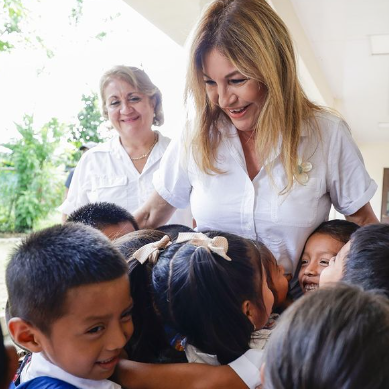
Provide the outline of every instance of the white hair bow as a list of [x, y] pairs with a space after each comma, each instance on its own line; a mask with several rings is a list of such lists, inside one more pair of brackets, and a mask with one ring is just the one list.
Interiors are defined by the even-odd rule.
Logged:
[[217, 254], [223, 258], [228, 261], [233, 260], [227, 255], [228, 247], [228, 241], [225, 237], [219, 236], [213, 237], [215, 238], [210, 238], [202, 233], [198, 233], [187, 232], [183, 233], [179, 233], [176, 242], [177, 243], [189, 242], [194, 245], [200, 247], [204, 247]]
[[147, 260], [154, 264], [157, 262], [159, 255], [161, 249], [168, 247], [171, 243], [170, 238], [167, 234], [163, 238], [158, 241], [147, 244], [143, 246], [134, 253], [131, 257], [131, 259], [135, 258], [137, 260], [143, 265]]

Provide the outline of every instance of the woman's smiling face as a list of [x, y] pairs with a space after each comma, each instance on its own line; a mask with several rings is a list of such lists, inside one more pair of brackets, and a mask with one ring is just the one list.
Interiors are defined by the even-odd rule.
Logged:
[[206, 92], [209, 99], [213, 104], [221, 108], [230, 119], [236, 128], [241, 131], [252, 131], [256, 124], [267, 95], [267, 90], [265, 86], [257, 81], [246, 77], [222, 54], [218, 50], [214, 49], [204, 56], [203, 71], [204, 81], [206, 85]]

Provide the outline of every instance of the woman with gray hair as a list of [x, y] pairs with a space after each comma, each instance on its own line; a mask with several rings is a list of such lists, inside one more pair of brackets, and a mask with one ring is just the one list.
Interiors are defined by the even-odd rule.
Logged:
[[[61, 207], [62, 213], [69, 214], [85, 204], [104, 201], [111, 202], [123, 207], [130, 212], [134, 212], [149, 196], [153, 192], [152, 177], [154, 172], [158, 169], [160, 161], [170, 141], [158, 131], [153, 131], [152, 126], [161, 126], [164, 122], [161, 92], [152, 82], [147, 74], [142, 70], [135, 67], [125, 66], [116, 66], [104, 73], [100, 81], [100, 95], [102, 103], [102, 110], [104, 117], [108, 119], [117, 133], [111, 140], [96, 147], [84, 155], [76, 168], [68, 196]], [[185, 210], [178, 213], [171, 222], [190, 225], [192, 220], [189, 210]]]

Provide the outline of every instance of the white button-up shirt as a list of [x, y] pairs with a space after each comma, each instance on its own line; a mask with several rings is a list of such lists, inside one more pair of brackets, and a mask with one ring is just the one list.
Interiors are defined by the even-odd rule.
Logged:
[[[154, 172], [158, 169], [160, 161], [169, 143], [170, 139], [157, 132], [159, 137], [157, 142], [149, 155], [143, 171], [139, 173], [121, 144], [118, 135], [110, 140], [91, 149], [84, 154], [76, 167], [67, 197], [59, 210], [68, 215], [85, 204], [97, 202], [109, 202], [114, 203], [124, 208], [131, 213], [140, 207], [148, 198], [154, 190], [152, 179]], [[192, 217], [189, 208], [178, 210], [168, 222], [192, 226]]]
[[170, 144], [161, 162], [160, 168], [154, 176], [154, 185], [158, 193], [173, 206], [180, 208], [190, 205], [199, 230], [216, 229], [263, 241], [287, 272], [294, 272], [306, 240], [312, 231], [322, 222], [327, 220], [332, 203], [337, 210], [345, 215], [353, 214], [368, 202], [376, 191], [377, 186], [367, 173], [362, 157], [352, 138], [347, 124], [336, 116], [326, 113], [316, 114], [317, 124], [320, 130], [320, 137], [303, 128], [298, 151], [301, 161], [312, 163], [312, 169], [308, 173], [308, 182], [303, 185], [296, 181], [290, 191], [284, 195], [279, 194], [286, 185], [286, 177], [278, 152], [267, 162], [272, 164], [273, 182], [264, 166], [252, 181], [248, 176], [243, 149], [236, 129], [231, 123], [221, 130], [221, 141], [217, 150], [216, 166], [225, 173], [208, 175], [200, 171], [193, 157], [192, 148], [187, 152], [182, 141], [175, 141]]

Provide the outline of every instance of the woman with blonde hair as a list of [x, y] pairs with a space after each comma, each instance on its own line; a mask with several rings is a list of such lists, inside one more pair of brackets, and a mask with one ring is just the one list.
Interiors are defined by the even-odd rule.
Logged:
[[[108, 119], [117, 133], [112, 139], [89, 150], [81, 159], [76, 168], [67, 198], [61, 207], [62, 212], [68, 215], [80, 207], [90, 203], [103, 202], [115, 203], [130, 212], [134, 211], [149, 197], [153, 190], [152, 179], [154, 172], [158, 169], [160, 161], [170, 141], [158, 131], [154, 131], [152, 126], [161, 126], [164, 122], [164, 117], [162, 105], [162, 94], [143, 70], [129, 66], [115, 66], [104, 73], [100, 81], [100, 92], [103, 116]], [[191, 225], [192, 221], [190, 213], [185, 209], [173, 222]]]
[[377, 187], [366, 171], [362, 157], [350, 134], [347, 124], [340, 118], [310, 101], [306, 96], [298, 80], [295, 56], [291, 38], [284, 23], [265, 0], [215, 0], [205, 11], [195, 31], [191, 47], [186, 89], [186, 101], [194, 103], [196, 114], [193, 125], [193, 131], [186, 134], [181, 141], [173, 142], [169, 147], [153, 180], [156, 191], [145, 205], [136, 212], [135, 216], [141, 228], [162, 224], [175, 209], [190, 205], [199, 230], [219, 229], [257, 240], [262, 240], [289, 274], [294, 273], [306, 239], [317, 226], [328, 218], [331, 204], [349, 220], [361, 225], [378, 221], [369, 203]]

